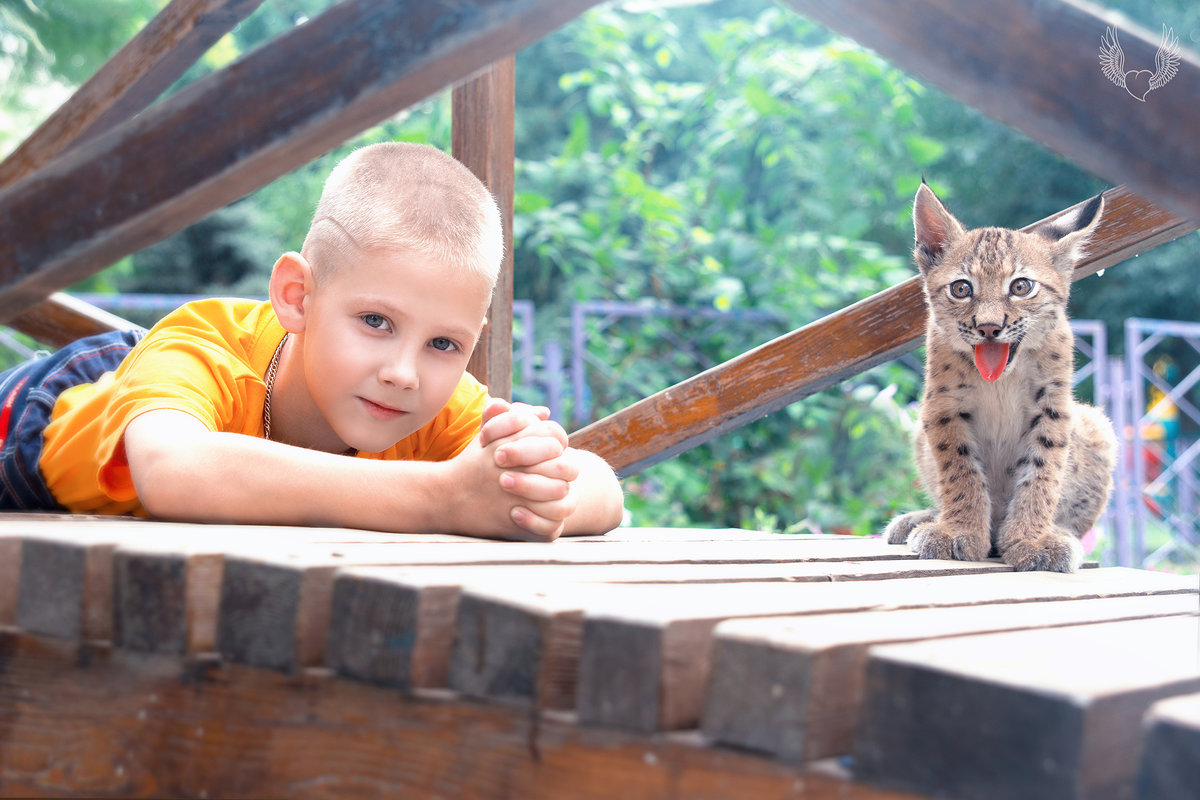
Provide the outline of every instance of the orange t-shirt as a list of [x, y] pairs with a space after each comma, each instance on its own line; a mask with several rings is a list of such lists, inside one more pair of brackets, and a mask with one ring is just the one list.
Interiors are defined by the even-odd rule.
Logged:
[[[135, 493], [121, 439], [128, 423], [148, 410], [169, 409], [187, 412], [214, 431], [240, 433], [261, 438], [266, 373], [275, 350], [285, 333], [269, 302], [223, 299], [190, 302], [161, 320], [113, 372], [106, 373], [94, 383], [72, 387], [58, 397], [45, 437], [40, 466], [46, 485], [59, 503], [75, 513], [146, 514]], [[360, 458], [442, 461], [459, 454], [477, 434], [488, 390], [465, 372], [449, 402], [429, 423], [382, 453], [359, 453]]]

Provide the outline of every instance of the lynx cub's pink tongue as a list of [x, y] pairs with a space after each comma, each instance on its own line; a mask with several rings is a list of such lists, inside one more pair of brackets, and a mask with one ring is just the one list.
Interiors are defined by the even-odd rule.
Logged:
[[1000, 377], [1006, 367], [1009, 355], [1010, 345], [1006, 343], [986, 342], [975, 346], [975, 364], [982, 377], [989, 382], [994, 382]]

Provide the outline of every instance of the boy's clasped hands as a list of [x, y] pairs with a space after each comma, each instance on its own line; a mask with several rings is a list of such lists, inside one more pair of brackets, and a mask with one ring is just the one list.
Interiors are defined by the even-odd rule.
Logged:
[[562, 534], [567, 519], [576, 510], [577, 500], [574, 483], [581, 473], [577, 452], [569, 448], [566, 432], [559, 423], [549, 419], [549, 408], [490, 398], [483, 412], [480, 433], [471, 447], [463, 453], [463, 466], [476, 472], [469, 484], [483, 491], [479, 499], [490, 507], [506, 511], [518, 537], [539, 541], [553, 540]]

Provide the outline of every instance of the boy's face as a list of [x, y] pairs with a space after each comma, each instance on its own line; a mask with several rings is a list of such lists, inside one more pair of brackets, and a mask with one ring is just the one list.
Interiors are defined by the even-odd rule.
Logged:
[[446, 267], [422, 254], [394, 251], [361, 251], [344, 259], [306, 298], [303, 358], [309, 391], [326, 424], [345, 446], [369, 453], [383, 451], [429, 422], [447, 403], [464, 371], [484, 321], [491, 293], [485, 278]]

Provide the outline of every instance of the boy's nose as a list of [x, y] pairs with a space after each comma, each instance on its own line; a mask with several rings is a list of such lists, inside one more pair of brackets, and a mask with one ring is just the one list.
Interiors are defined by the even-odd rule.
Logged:
[[403, 389], [415, 389], [419, 387], [419, 373], [416, 354], [407, 352], [402, 352], [387, 360], [382, 366], [379, 372], [379, 378], [381, 382]]

